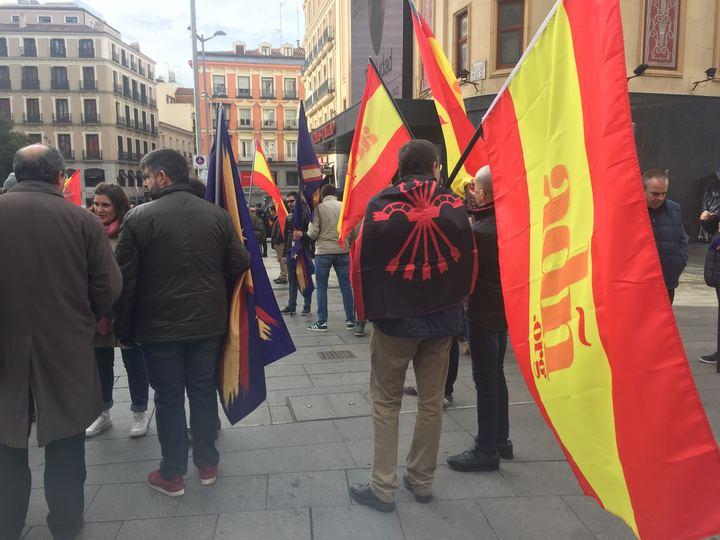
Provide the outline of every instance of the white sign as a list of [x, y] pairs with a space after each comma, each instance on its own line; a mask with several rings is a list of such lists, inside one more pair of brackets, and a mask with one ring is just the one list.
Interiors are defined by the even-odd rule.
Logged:
[[207, 167], [207, 160], [206, 156], [202, 155], [195, 155], [193, 159], [194, 164], [196, 168], [201, 169], [206, 169]]
[[472, 82], [480, 80], [484, 80], [486, 77], [486, 60], [480, 60], [472, 63], [470, 76], [469, 80]]

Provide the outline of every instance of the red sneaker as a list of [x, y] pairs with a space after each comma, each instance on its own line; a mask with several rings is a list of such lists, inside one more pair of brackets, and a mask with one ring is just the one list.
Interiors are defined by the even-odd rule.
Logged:
[[172, 480], [167, 480], [161, 475], [159, 469], [150, 473], [147, 478], [147, 481], [150, 488], [170, 497], [178, 497], [184, 495], [185, 491], [184, 489], [185, 485], [184, 480], [181, 475], [175, 475]]
[[201, 484], [208, 486], [214, 484], [217, 479], [218, 464], [215, 465], [210, 465], [202, 466], [198, 467], [199, 476]]

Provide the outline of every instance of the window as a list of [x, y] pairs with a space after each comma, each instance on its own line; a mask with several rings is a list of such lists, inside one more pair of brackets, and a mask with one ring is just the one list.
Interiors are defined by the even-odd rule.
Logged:
[[291, 129], [289, 130], [297, 129], [297, 121], [298, 113], [296, 109], [285, 108], [285, 122], [284, 129]]
[[498, 0], [497, 9], [497, 43], [496, 68], [512, 68], [522, 56], [523, 48], [524, 0]]
[[95, 99], [84, 99], [83, 102], [83, 122], [91, 123], [98, 122], [97, 103]]
[[455, 15], [455, 71], [457, 75], [464, 70], [468, 70], [468, 27], [469, 21], [467, 8], [466, 9]]
[[0, 57], [8, 57], [7, 39], [3, 37], [0, 37]]
[[98, 134], [85, 134], [85, 141], [86, 155], [88, 159], [100, 159], [101, 157], [100, 153], [99, 136]]
[[21, 71], [22, 76], [21, 77], [22, 89], [35, 90], [39, 90], [38, 68], [35, 66], [22, 66]]
[[19, 23], [20, 19], [19, 15], [14, 15], [12, 16], [11, 17], [11, 22], [14, 23]]
[[153, 152], [156, 148], [156, 143], [151, 143], [151, 150], [153, 150]]
[[11, 89], [11, 85], [10, 76], [9, 66], [0, 66], [0, 90], [7, 90]]
[[28, 122], [41, 122], [40, 104], [39, 99], [35, 98], [26, 98], [26, 117]]
[[297, 99], [297, 82], [295, 78], [284, 78], [284, 99]]
[[643, 63], [655, 69], [677, 70], [679, 65], [678, 60], [680, 35], [680, 1], [670, 2], [663, 2], [656, 0], [645, 0], [643, 47]]
[[141, 152], [141, 143], [139, 139], [136, 139], [135, 142], [136, 159], [138, 159], [138, 160], [142, 157]]
[[30, 144], [37, 144], [42, 143], [42, 134], [38, 133], [27, 133], [27, 134]]
[[69, 103], [67, 99], [55, 99], [55, 116], [54, 121], [57, 123], [70, 123], [70, 118]]
[[134, 108], [133, 111], [134, 126], [135, 130], [140, 128], [139, 117], [139, 112], [137, 108]]
[[11, 107], [10, 98], [0, 98], [0, 120], [7, 121], [12, 120]]
[[92, 39], [79, 39], [79, 57], [84, 58], [95, 58], [94, 47], [94, 43]]
[[238, 108], [238, 126], [241, 128], [252, 128], [251, 113], [251, 108]]
[[66, 57], [65, 39], [50, 39], [50, 56], [53, 57], [62, 57], [62, 58]]
[[131, 155], [127, 157], [130, 159], [132, 159], [132, 155], [131, 157], [132, 151], [132, 139], [129, 137], [127, 137], [126, 140], [126, 153]]
[[212, 75], [213, 90], [212, 95], [215, 96], [227, 96], [225, 76], [223, 75]]
[[52, 17], [50, 16], [38, 16], [38, 23], [44, 24], [48, 24], [52, 23]]
[[265, 129], [273, 129], [276, 127], [275, 120], [275, 109], [262, 109], [262, 117], [263, 121], [262, 126]]
[[[125, 124], [128, 128], [131, 124], [131, 118], [130, 109], [129, 105], [125, 105]], [[131, 146], [129, 146], [128, 149], [131, 150]]]
[[23, 38], [23, 46], [21, 52], [21, 56], [26, 57], [37, 57], [36, 43], [34, 38]]
[[263, 140], [263, 148], [265, 155], [268, 160], [275, 160], [276, 145], [274, 140]]
[[266, 56], [270, 55], [271, 51], [271, 48], [268, 46], [262, 46], [261, 49], [261, 54]]
[[250, 76], [237, 76], [237, 98], [251, 98]]
[[57, 134], [57, 147], [64, 159], [73, 159], [72, 152], [72, 139], [70, 134]]
[[290, 170], [286, 171], [286, 185], [291, 186], [297, 186], [298, 184], [298, 172], [296, 171], [295, 171]]
[[254, 148], [253, 147], [253, 141], [249, 139], [239, 139], [239, 159], [244, 160], [251, 160], [252, 158]]
[[289, 160], [290, 159], [294, 160], [297, 156], [297, 141], [289, 140], [286, 143], [286, 147], [285, 158]]
[[67, 71], [67, 67], [51, 67], [51, 89], [56, 90], [69, 90], [69, 83]]
[[95, 72], [94, 67], [90, 66], [84, 66], [82, 69], [82, 75], [83, 79], [82, 83], [82, 89], [87, 91], [88, 90], [92, 91], [97, 90], [97, 86], [95, 78]]
[[80, 21], [79, 20], [77, 16], [66, 16], [65, 19], [65, 23], [68, 24], [76, 24]]
[[263, 77], [261, 80], [261, 97], [265, 98], [274, 99], [274, 82], [273, 78]]
[[148, 143], [147, 141], [143, 141], [143, 155], [147, 154], [148, 152]]

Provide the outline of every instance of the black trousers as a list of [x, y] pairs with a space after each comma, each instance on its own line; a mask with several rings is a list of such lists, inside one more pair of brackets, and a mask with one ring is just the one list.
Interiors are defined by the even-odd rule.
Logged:
[[[83, 432], [72, 437], [51, 442], [45, 448], [44, 490], [49, 512], [47, 516], [47, 524], [55, 539], [74, 538], [83, 525], [84, 497], [84, 485], [86, 477], [85, 458], [85, 434]], [[13, 448], [0, 444], [0, 540], [18, 540], [25, 525], [31, 490], [31, 474], [28, 463], [28, 448]]]
[[456, 335], [453, 339], [449, 354], [449, 364], [448, 373], [446, 379], [444, 395], [447, 397], [453, 394], [454, 386], [458, 376], [459, 360], [459, 347], [458, 338]]

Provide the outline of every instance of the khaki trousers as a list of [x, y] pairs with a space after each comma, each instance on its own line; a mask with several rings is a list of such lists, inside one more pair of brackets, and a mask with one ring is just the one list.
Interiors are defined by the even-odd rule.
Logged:
[[399, 485], [396, 469], [397, 465], [399, 417], [406, 373], [409, 363], [413, 361], [418, 393], [418, 412], [411, 447], [407, 457], [407, 472], [415, 492], [424, 495], [430, 493], [436, 467], [442, 423], [444, 390], [448, 367], [449, 352], [453, 337], [433, 338], [403, 338], [388, 336], [374, 324], [371, 342], [371, 389], [374, 435], [374, 457], [370, 485], [376, 496], [386, 502], [392, 502]]
[[277, 259], [280, 265], [280, 277], [284, 279], [288, 279], [287, 266], [286, 261], [284, 255], [284, 251], [285, 243], [281, 244], [276, 244], [274, 248], [275, 250]]

